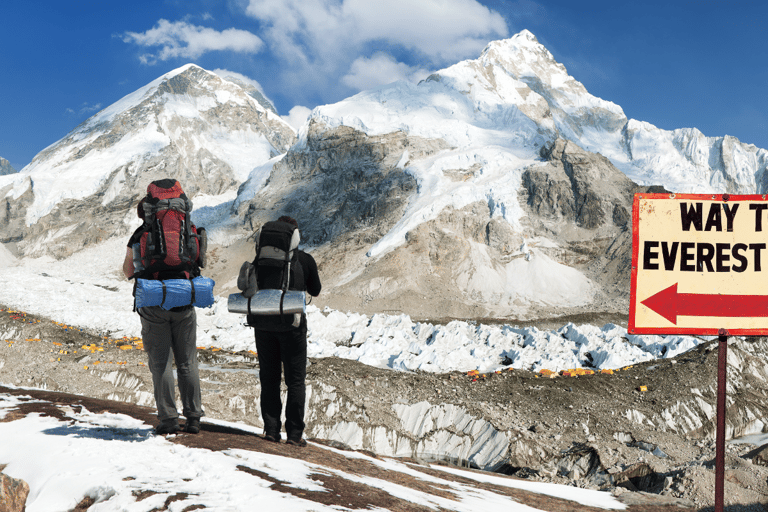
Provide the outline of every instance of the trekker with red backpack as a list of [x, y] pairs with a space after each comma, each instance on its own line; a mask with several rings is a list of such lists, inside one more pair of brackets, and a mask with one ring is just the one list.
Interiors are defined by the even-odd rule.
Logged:
[[[264, 423], [264, 439], [274, 442], [281, 442], [281, 416], [282, 406], [280, 388], [282, 372], [287, 388], [287, 397], [285, 409], [287, 444], [298, 446], [307, 446], [303, 438], [306, 392], [307, 340], [307, 318], [301, 307], [293, 309], [287, 296], [300, 291], [302, 307], [304, 303], [303, 291], [314, 297], [320, 294], [321, 285], [316, 262], [312, 256], [298, 249], [299, 239], [298, 222], [289, 216], [281, 216], [278, 220], [264, 224], [257, 237], [256, 257], [253, 262], [244, 263], [237, 283], [247, 300], [247, 322], [254, 330], [259, 366], [259, 376], [261, 385], [260, 402], [262, 418]], [[251, 301], [258, 301], [263, 292], [268, 292], [266, 303], [256, 307]], [[268, 293], [279, 290], [283, 293]]]
[[[199, 275], [204, 259], [205, 238], [190, 221], [191, 203], [184, 193], [178, 181], [169, 178], [151, 182], [147, 189], [147, 195], [138, 203], [137, 214], [145, 222], [130, 237], [122, 271], [128, 279], [168, 280], [191, 279]], [[181, 430], [175, 399], [175, 387], [171, 355], [176, 364], [179, 390], [186, 422], [184, 431], [197, 434], [200, 429], [200, 419], [203, 414], [196, 351], [196, 314], [193, 304], [166, 309], [159, 305], [140, 307], [136, 310], [141, 318], [143, 343], [152, 377], [159, 424], [155, 429], [156, 434], [172, 434]], [[165, 301], [165, 284], [161, 300]], [[194, 303], [194, 285], [192, 295]]]

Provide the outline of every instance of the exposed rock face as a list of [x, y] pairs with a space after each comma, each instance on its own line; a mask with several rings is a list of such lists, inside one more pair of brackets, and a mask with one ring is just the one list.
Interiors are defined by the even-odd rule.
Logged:
[[12, 174], [18, 172], [11, 165], [9, 161], [1, 157], [0, 158], [0, 175]]
[[21, 195], [14, 197], [13, 192], [14, 186], [10, 184], [0, 188], [0, 224], [0, 243], [18, 242], [22, 240], [26, 228], [25, 225], [23, 212], [31, 205], [34, 197], [31, 186], [27, 186]]
[[215, 195], [234, 189], [247, 178], [252, 169], [288, 149], [295, 140], [295, 132], [275, 114], [265, 109], [240, 87], [196, 66], [190, 65], [169, 74], [102, 111], [81, 125], [66, 137], [43, 151], [19, 174], [0, 181], [1, 212], [0, 217], [0, 242], [16, 241], [20, 255], [49, 254], [59, 258], [67, 256], [85, 246], [112, 236], [126, 234], [137, 202], [151, 181], [169, 176], [179, 180], [190, 198], [200, 193]]
[[[312, 359], [307, 372], [307, 437], [326, 439], [338, 447], [368, 450], [381, 454], [450, 461], [536, 480], [600, 489], [619, 487], [698, 501], [701, 508], [713, 500], [718, 355], [716, 339], [672, 359], [649, 361], [609, 374], [548, 378], [522, 370], [505, 371], [472, 378], [462, 373], [396, 372], [338, 358]], [[99, 337], [75, 330], [64, 331], [50, 322], [19, 322], [4, 312], [0, 316], [0, 339], [16, 340], [12, 347], [4, 348], [5, 365], [0, 366], [0, 382], [153, 406], [152, 379], [141, 350], [123, 350]], [[258, 361], [254, 353], [206, 350], [197, 351], [201, 366], [202, 400], [208, 417], [260, 426]], [[763, 362], [768, 345], [766, 338], [733, 339], [729, 342], [726, 429], [728, 439], [761, 432], [768, 409], [768, 370]], [[764, 447], [726, 443], [726, 495], [734, 503], [768, 503]], [[72, 349], [87, 344], [103, 344], [104, 351], [84, 356], [71, 350], [53, 362], [50, 354], [53, 339]], [[93, 364], [96, 359], [103, 363], [116, 360], [126, 361], [125, 365]]]
[[564, 219], [574, 223], [580, 228], [594, 229], [607, 224], [622, 228], [630, 221], [631, 201], [632, 195], [639, 187], [611, 164], [609, 160], [601, 155], [587, 152], [574, 143], [558, 139], [555, 143], [543, 148], [541, 152], [542, 157], [548, 160], [550, 165], [542, 169], [528, 169], [523, 177], [528, 194], [528, 204], [537, 215], [544, 218]]
[[4, 473], [0, 473], [0, 512], [24, 512], [26, 502], [29, 492], [29, 486], [25, 481], [13, 478]]
[[624, 309], [629, 282], [631, 259], [631, 213], [634, 194], [640, 192], [664, 192], [663, 187], [640, 187], [621, 172], [605, 157], [585, 151], [574, 143], [559, 139], [554, 143], [543, 148], [540, 155], [548, 161], [546, 166], [528, 168], [523, 175], [523, 188], [520, 194], [529, 209], [527, 220], [534, 237], [545, 237], [556, 242], [557, 247], [541, 248], [556, 260], [582, 270], [593, 280], [601, 285], [602, 300], [620, 300]]
[[328, 242], [338, 243], [350, 238], [364, 239], [363, 243], [372, 243], [384, 235], [401, 216], [406, 205], [416, 189], [416, 180], [397, 164], [406, 151], [414, 158], [424, 157], [446, 147], [443, 141], [426, 140], [396, 132], [388, 135], [370, 137], [348, 126], [326, 131], [315, 122], [309, 125], [307, 146], [294, 148], [274, 167], [265, 188], [254, 199], [238, 204], [238, 215], [243, 215], [246, 223], [253, 228], [283, 212], [294, 216], [300, 223], [303, 242], [312, 245], [318, 245]]
[[[360, 287], [367, 287], [366, 280], [376, 277], [368, 273], [361, 279], [354, 278], [369, 264], [366, 254], [370, 246], [382, 238], [402, 217], [405, 209], [418, 190], [416, 180], [398, 164], [405, 154], [414, 159], [427, 157], [448, 146], [444, 141], [410, 137], [398, 132], [386, 135], [369, 137], [359, 131], [346, 127], [336, 129], [310, 124], [306, 147], [294, 148], [275, 166], [265, 187], [254, 199], [239, 205], [239, 213], [253, 229], [285, 212], [299, 220], [303, 242], [320, 247], [316, 257], [320, 263], [324, 282], [330, 284], [340, 281], [349, 283], [348, 296], [338, 290], [326, 295], [346, 304], [359, 304]], [[410, 265], [390, 274], [394, 280], [418, 281], [419, 277]], [[390, 285], [386, 288], [395, 294], [399, 289]]]
[[[585, 151], [576, 144], [559, 139], [541, 149], [542, 162], [523, 170], [518, 198], [525, 212], [520, 229], [494, 213], [492, 202], [477, 201], [462, 208], [445, 207], [435, 218], [422, 222], [406, 233], [405, 242], [379, 257], [370, 257], [369, 250], [395, 227], [418, 195], [418, 181], [402, 160], [417, 161], [451, 149], [444, 141], [409, 137], [400, 132], [372, 137], [350, 127], [329, 128], [314, 120], [309, 126], [306, 144], [294, 147], [273, 169], [267, 183], [253, 200], [240, 202], [237, 210], [252, 230], [283, 213], [298, 218], [304, 243], [314, 247], [327, 292], [322, 303], [338, 309], [370, 312], [403, 311], [416, 318], [488, 317], [529, 318], [576, 313], [590, 309], [625, 312], [631, 257], [630, 222], [633, 194], [648, 189], [639, 187], [602, 156]], [[475, 178], [483, 172], [478, 166], [443, 170], [446, 179], [461, 181]]]
[[752, 460], [754, 464], [764, 466], [768, 466], [768, 445], [763, 445], [754, 451], [753, 455]]

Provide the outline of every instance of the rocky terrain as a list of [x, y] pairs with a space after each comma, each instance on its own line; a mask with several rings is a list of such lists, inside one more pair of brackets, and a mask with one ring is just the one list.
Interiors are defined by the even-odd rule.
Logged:
[[[365, 312], [398, 311], [425, 318], [439, 311], [444, 318], [543, 318], [588, 312], [618, 313], [627, 311], [631, 252], [631, 214], [633, 193], [648, 191], [662, 192], [663, 187], [640, 187], [602, 156], [584, 150], [574, 143], [559, 138], [539, 151], [543, 164], [532, 165], [522, 172], [522, 185], [517, 194], [525, 214], [520, 230], [493, 213], [493, 204], [486, 201], [473, 202], [462, 208], [446, 207], [435, 218], [417, 225], [405, 235], [406, 242], [379, 258], [369, 257], [370, 246], [384, 237], [398, 223], [417, 193], [418, 183], [411, 174], [397, 164], [404, 158], [423, 159], [449, 146], [445, 141], [410, 137], [402, 133], [371, 137], [346, 126], [326, 131], [310, 123], [306, 147], [294, 148], [274, 167], [268, 185], [251, 200], [238, 202], [237, 213], [251, 230], [280, 213], [293, 214], [299, 221], [304, 242], [317, 248], [314, 254], [333, 293], [327, 303], [330, 307]], [[550, 261], [582, 272], [589, 280], [553, 280], [533, 286], [510, 293], [504, 283], [528, 271], [518, 265], [533, 252]], [[471, 180], [479, 168], [444, 171], [450, 180]], [[494, 281], [501, 284], [496, 289], [488, 284]], [[572, 289], [583, 282], [583, 289]]]
[[[299, 219], [303, 241], [317, 259], [325, 290], [315, 305], [362, 313], [406, 313], [416, 319], [466, 319], [560, 327], [568, 321], [625, 322], [629, 295], [632, 199], [635, 192], [766, 193], [768, 152], [728, 137], [705, 137], [695, 129], [668, 131], [626, 117], [619, 106], [590, 95], [527, 30], [510, 39], [489, 44], [480, 57], [441, 70], [419, 84], [395, 83], [315, 110], [298, 134], [278, 117], [268, 100], [250, 86], [187, 64], [103, 110], [43, 151], [21, 173], [0, 174], [0, 253], [25, 258], [45, 255], [60, 259], [112, 237], [124, 238], [136, 225], [135, 205], [151, 180], [171, 176], [180, 180], [189, 196], [214, 206], [195, 213], [211, 223], [207, 274], [218, 282], [217, 294], [231, 293], [240, 263], [253, 257], [253, 232], [265, 221], [286, 213]], [[391, 372], [340, 359], [312, 359], [309, 371], [309, 436], [384, 455], [440, 460], [527, 478], [600, 489], [703, 507], [710, 507], [713, 498], [716, 341], [671, 360], [650, 362], [610, 374], [550, 377], [519, 370], [480, 375]], [[0, 307], [0, 382], [151, 407], [151, 381], [138, 340], [111, 339], [107, 333], [81, 331]], [[210, 347], [199, 352], [207, 415], [259, 426], [257, 367], [253, 352], [230, 353]], [[728, 438], [764, 431], [768, 400], [765, 338], [732, 339], [729, 358]], [[764, 447], [734, 444], [728, 446], [726, 493], [729, 510], [763, 510], [768, 500], [768, 472]]]
[[0, 158], [0, 175], [16, 173], [17, 171], [11, 165], [9, 161], [1, 157]]
[[295, 132], [273, 112], [266, 109], [242, 88], [194, 65], [190, 65], [161, 78], [89, 119], [61, 140], [42, 151], [13, 181], [0, 182], [0, 241], [18, 256], [37, 256], [45, 254], [63, 258], [84, 247], [113, 236], [127, 234], [135, 217], [135, 207], [151, 181], [172, 176], [180, 181], [189, 197], [200, 195], [217, 195], [236, 190], [255, 167], [286, 151], [295, 141]]
[[[209, 459], [247, 453], [248, 457], [226, 474], [241, 485], [257, 484], [260, 504], [271, 510], [299, 505], [300, 510], [330, 509], [385, 510], [396, 512], [417, 512], [435, 510], [475, 510], [484, 506], [554, 512], [595, 512], [608, 509], [632, 512], [677, 512], [691, 508], [688, 501], [639, 492], [628, 492], [615, 497], [587, 490], [573, 489], [465, 468], [456, 468], [453, 464], [402, 457], [395, 460], [366, 451], [353, 451], [337, 443], [314, 439], [303, 448], [269, 442], [247, 429], [234, 424], [211, 423], [204, 419], [201, 431], [194, 435], [183, 433], [167, 437], [158, 444], [168, 445], [173, 454], [193, 452]], [[101, 436], [142, 435], [141, 429], [103, 426], [83, 430], [82, 413], [136, 420], [141, 424], [153, 422], [153, 410], [122, 402], [40, 390], [10, 388], [0, 385], [0, 398], [15, 403], [0, 421], [0, 427], [29, 419], [55, 421], [59, 432]], [[69, 510], [76, 512], [90, 510], [94, 507], [160, 511], [165, 510], [223, 510], [234, 498], [232, 491], [248, 493], [236, 484], [225, 483], [226, 500], [211, 499], [210, 481], [185, 477], [182, 489], [159, 485], [155, 475], [141, 474], [146, 468], [129, 467], [119, 468], [130, 475], [124, 478], [131, 485], [106, 496], [97, 494], [92, 490], [71, 496]], [[6, 475], [0, 463], [0, 511], [23, 512], [26, 503], [38, 504], [26, 481]], [[292, 466], [307, 468], [299, 479], [313, 483], [310, 488], [295, 481], [296, 475], [284, 470]], [[183, 460], [193, 468], [207, 460]], [[156, 469], [166, 478], [175, 476]], [[253, 477], [243, 479], [241, 472]]]
[[[649, 362], [609, 374], [554, 377], [516, 370], [485, 375], [408, 373], [377, 369], [344, 359], [313, 359], [308, 369], [308, 393], [307, 436], [347, 449], [361, 449], [379, 454], [442, 461], [520, 477], [640, 496], [655, 495], [658, 503], [676, 503], [703, 508], [712, 505], [714, 497], [714, 453], [717, 341], [713, 341], [671, 360]], [[0, 382], [148, 406], [153, 404], [151, 378], [138, 340], [114, 339], [2, 308], [0, 315]], [[199, 350], [204, 406], [208, 417], [260, 426], [258, 408], [259, 388], [255, 353], [229, 353], [213, 348]], [[730, 438], [753, 432], [768, 412], [768, 377], [762, 357], [768, 347], [766, 338], [732, 339], [729, 346], [727, 426]], [[728, 444], [726, 462], [726, 503], [730, 510], [763, 510], [768, 504], [768, 448], [745, 444]], [[448, 444], [455, 446], [449, 454], [434, 449]]]
[[181, 181], [191, 199], [218, 197], [223, 210], [208, 234], [220, 260], [240, 259], [241, 245], [261, 223], [285, 212], [299, 219], [305, 245], [315, 249], [332, 307], [363, 312], [405, 312], [414, 317], [532, 319], [586, 313], [614, 314], [627, 311], [632, 193], [644, 191], [763, 193], [768, 152], [728, 137], [708, 138], [693, 129], [666, 131], [626, 117], [619, 106], [591, 95], [527, 30], [509, 39], [490, 43], [479, 57], [442, 69], [418, 84], [399, 82], [315, 109], [298, 134], [279, 117], [263, 95], [238, 79], [222, 77], [191, 64], [173, 71], [111, 105], [38, 154], [20, 173], [0, 178], [0, 243], [16, 257], [50, 255], [59, 259], [113, 236], [125, 236], [135, 225], [134, 207], [149, 181], [170, 175]]

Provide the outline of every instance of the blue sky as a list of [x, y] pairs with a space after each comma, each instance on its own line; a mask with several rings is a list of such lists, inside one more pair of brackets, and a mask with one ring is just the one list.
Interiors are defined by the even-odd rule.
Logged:
[[335, 102], [362, 90], [398, 79], [419, 80], [429, 73], [464, 59], [476, 58], [489, 41], [508, 37], [528, 28], [592, 94], [620, 105], [628, 117], [649, 122], [663, 129], [696, 127], [708, 136], [730, 135], [768, 150], [768, 1], [680, 0], [629, 2], [604, 1], [458, 0], [150, 0], [75, 1], [11, 0], [0, 2], [0, 154], [19, 170], [41, 151], [99, 110], [171, 70], [191, 61], [209, 70], [229, 70], [257, 82], [282, 116], [300, 115], [316, 105]]

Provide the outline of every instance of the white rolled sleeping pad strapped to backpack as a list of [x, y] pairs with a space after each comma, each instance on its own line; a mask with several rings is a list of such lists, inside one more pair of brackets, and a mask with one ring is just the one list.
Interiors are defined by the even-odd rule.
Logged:
[[[234, 293], [229, 295], [228, 300], [228, 311], [232, 313], [250, 315], [272, 315], [306, 313], [306, 295], [304, 291], [296, 291], [290, 290], [285, 292], [277, 289], [258, 290], [252, 297], [246, 297], [241, 293]], [[282, 313], [281, 310], [281, 297], [282, 299]]]
[[[290, 278], [290, 265], [294, 252], [298, 247], [300, 240], [299, 230], [295, 229], [292, 234], [289, 251], [285, 251], [273, 246], [266, 245], [260, 248], [257, 245], [257, 255], [263, 258], [286, 262], [284, 289], [258, 289], [256, 271], [252, 263], [245, 261], [241, 267], [236, 286], [243, 292], [228, 295], [228, 311], [232, 313], [250, 315], [262, 315], [301, 314], [306, 313], [306, 292], [286, 289]], [[260, 240], [260, 233], [257, 233], [256, 239]]]

